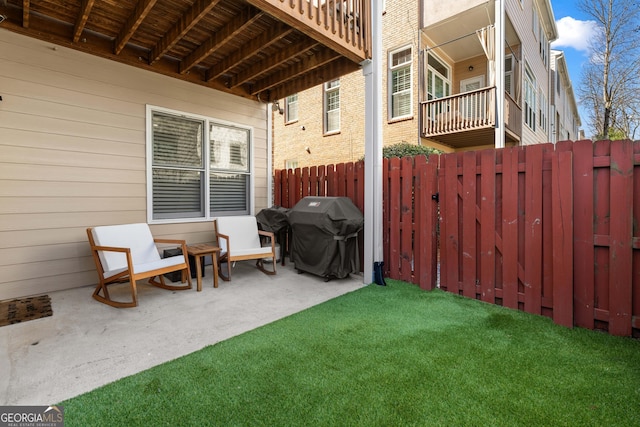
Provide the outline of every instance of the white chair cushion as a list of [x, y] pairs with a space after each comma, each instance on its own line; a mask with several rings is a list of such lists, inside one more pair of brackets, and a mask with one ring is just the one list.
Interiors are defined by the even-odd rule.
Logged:
[[[106, 246], [130, 248], [134, 265], [139, 266], [135, 269], [137, 273], [140, 266], [161, 261], [161, 258], [150, 231], [148, 224], [144, 223], [94, 227], [92, 230], [94, 241], [97, 246]], [[109, 276], [115, 274], [114, 271], [121, 271], [127, 269], [127, 264], [126, 255], [122, 253], [107, 251], [99, 251], [99, 256], [106, 273], [110, 272]], [[184, 256], [179, 257], [184, 262]]]
[[[141, 264], [134, 264], [133, 270], [134, 268], [133, 274], [138, 274], [163, 268], [178, 265], [184, 262], [184, 255], [179, 255], [170, 257], [161, 259], [157, 261]], [[120, 268], [120, 269], [105, 271], [104, 274], [105, 279], [115, 275], [123, 271], [127, 270], [126, 266], [125, 268]]]
[[[221, 217], [217, 218], [217, 225], [219, 233], [229, 236], [230, 246], [231, 244], [232, 255], [251, 254], [262, 251], [258, 230], [257, 221], [255, 217], [251, 216], [233, 216], [231, 217]], [[225, 242], [221, 239], [221, 248], [224, 252], [227, 250]]]

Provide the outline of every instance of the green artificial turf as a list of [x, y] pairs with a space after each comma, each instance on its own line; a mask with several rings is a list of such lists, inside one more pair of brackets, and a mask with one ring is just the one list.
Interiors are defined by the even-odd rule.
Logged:
[[372, 285], [189, 355], [123, 379], [64, 402], [65, 426], [207, 426], [617, 426], [640, 426], [640, 341], [581, 329], [569, 329], [555, 325], [548, 319], [460, 297], [437, 290], [428, 293], [410, 284], [387, 279], [388, 287]]

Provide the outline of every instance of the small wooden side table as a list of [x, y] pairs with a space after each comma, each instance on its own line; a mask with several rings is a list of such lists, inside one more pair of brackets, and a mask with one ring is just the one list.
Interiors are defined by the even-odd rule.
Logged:
[[213, 272], [213, 280], [214, 288], [218, 288], [218, 255], [221, 250], [219, 247], [209, 244], [205, 243], [201, 244], [188, 245], [187, 248], [188, 255], [195, 257], [195, 261], [197, 276], [197, 290], [199, 293], [202, 289], [202, 275], [200, 257], [205, 256], [210, 254], [212, 256]]

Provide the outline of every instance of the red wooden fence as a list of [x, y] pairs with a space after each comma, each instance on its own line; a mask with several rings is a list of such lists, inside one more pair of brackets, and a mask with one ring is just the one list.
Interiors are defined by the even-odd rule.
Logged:
[[[426, 290], [436, 287], [472, 298], [550, 317], [558, 324], [605, 330], [614, 335], [640, 336], [640, 142], [579, 141], [495, 150], [446, 154], [440, 156], [385, 159], [383, 165], [383, 211], [385, 272], [388, 277], [418, 284]], [[275, 172], [275, 205], [291, 207], [306, 195], [349, 196], [362, 211], [364, 206], [364, 164], [360, 162]]]

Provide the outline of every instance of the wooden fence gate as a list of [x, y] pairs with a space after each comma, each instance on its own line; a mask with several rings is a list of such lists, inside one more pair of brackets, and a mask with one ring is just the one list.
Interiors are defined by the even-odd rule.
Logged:
[[[457, 294], [549, 317], [561, 325], [605, 330], [614, 335], [640, 336], [640, 142], [579, 141], [511, 148], [398, 159], [383, 159], [383, 212], [385, 273], [387, 277], [417, 284], [424, 289], [440, 288]], [[347, 196], [362, 210], [364, 206], [364, 165], [359, 162], [277, 172], [275, 179], [275, 204], [290, 208], [305, 195]]]

